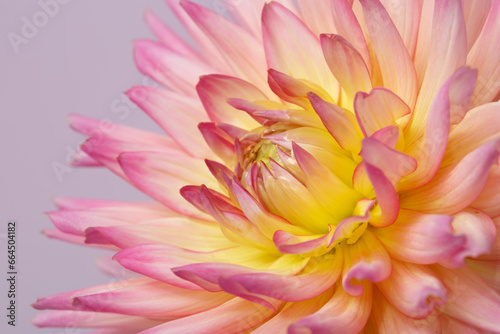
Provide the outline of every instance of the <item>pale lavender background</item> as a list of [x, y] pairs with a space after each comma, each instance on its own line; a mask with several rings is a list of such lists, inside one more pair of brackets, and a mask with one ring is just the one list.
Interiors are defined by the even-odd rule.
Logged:
[[[75, 329], [50, 329], [38, 330], [29, 323], [36, 311], [29, 306], [37, 297], [107, 282], [111, 280], [99, 273], [94, 266], [94, 259], [103, 252], [45, 238], [39, 231], [52, 227], [51, 222], [42, 212], [54, 209], [50, 196], [67, 196], [129, 200], [145, 199], [144, 195], [106, 169], [74, 169], [62, 176], [62, 183], [58, 179], [51, 165], [55, 162], [66, 165], [68, 152], [76, 149], [83, 138], [69, 129], [66, 114], [73, 112], [156, 131], [161, 130], [137, 108], [131, 108], [127, 117], [113, 111], [112, 102], [122, 97], [122, 92], [134, 85], [143, 83], [145, 79], [135, 68], [132, 58], [132, 38], [152, 37], [142, 19], [145, 8], [150, 8], [180, 31], [179, 24], [161, 0], [84, 0], [74, 0], [60, 6], [59, 11], [26, 45], [20, 45], [19, 53], [15, 53], [7, 37], [9, 31], [20, 35], [24, 17], [32, 21], [32, 16], [41, 10], [38, 0], [0, 0], [0, 76], [1, 144], [0, 253], [0, 333], [84, 333]], [[9, 218], [19, 221], [18, 236], [18, 300], [17, 325], [14, 329], [6, 324], [7, 290], [5, 274], [7, 270], [5, 227]], [[221, 2], [201, 0], [211, 8]]]

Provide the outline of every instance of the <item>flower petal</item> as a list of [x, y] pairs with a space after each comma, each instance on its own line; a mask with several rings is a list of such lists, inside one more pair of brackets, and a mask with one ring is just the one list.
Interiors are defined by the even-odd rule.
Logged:
[[452, 224], [455, 235], [463, 235], [465, 238], [465, 243], [462, 249], [451, 257], [439, 263], [448, 268], [457, 268], [462, 266], [466, 263], [464, 261], [466, 257], [476, 258], [481, 255], [490, 253], [495, 241], [497, 234], [496, 226], [490, 217], [484, 213], [474, 209], [467, 209], [455, 215]]
[[210, 156], [210, 151], [199, 132], [195, 131], [199, 122], [208, 121], [208, 117], [204, 111], [202, 105], [196, 100], [162, 89], [151, 87], [137, 86], [126, 92], [127, 96], [143, 110], [171, 136], [180, 147], [189, 155], [202, 158]]
[[321, 44], [325, 59], [330, 69], [342, 88], [345, 92], [347, 96], [347, 101], [341, 103], [347, 108], [351, 107], [355, 96], [358, 91], [369, 92], [372, 88], [371, 78], [367, 67], [360, 53], [340, 35], [331, 35], [321, 34]]
[[262, 13], [263, 37], [268, 67], [284, 73], [298, 79], [305, 79], [321, 87], [330, 93], [334, 100], [338, 99], [339, 86], [335, 79], [330, 73], [323, 56], [319, 40], [299, 18], [283, 6], [276, 2], [272, 2], [265, 5]]
[[332, 332], [332, 329], [339, 333], [357, 333], [363, 329], [369, 317], [372, 306], [372, 291], [373, 289], [371, 284], [365, 284], [364, 293], [358, 297], [354, 297], [343, 290], [341, 286], [338, 286], [333, 296], [318, 312], [306, 317], [289, 327], [288, 334], [299, 334], [308, 333], [327, 334]]
[[459, 251], [465, 242], [465, 237], [454, 235], [452, 228], [452, 217], [443, 215], [429, 215], [401, 209], [398, 219], [395, 224], [385, 228], [372, 230], [393, 258], [407, 262], [419, 264], [429, 264], [436, 263], [445, 259]]
[[428, 317], [434, 309], [434, 305], [443, 305], [446, 301], [446, 290], [436, 274], [426, 266], [402, 262], [392, 260], [393, 271], [391, 275], [388, 279], [376, 284], [379, 290], [394, 308], [409, 317], [415, 319], [423, 319]]
[[171, 209], [183, 214], [204, 219], [208, 219], [205, 215], [194, 208], [182, 198], [179, 193], [179, 189], [186, 184], [205, 184], [209, 185], [213, 188], [218, 189], [218, 185], [214, 182], [203, 161], [201, 160], [186, 157], [182, 159], [171, 159], [163, 154], [152, 152], [127, 152], [121, 154], [118, 160], [124, 172], [135, 186]]
[[491, 43], [492, 40], [496, 40], [500, 38], [500, 20], [498, 19], [500, 14], [500, 1], [494, 1], [484, 26], [472, 48], [467, 56], [467, 63], [474, 67], [478, 68], [478, 84], [476, 87], [472, 101], [473, 106], [478, 106], [485, 103], [493, 101], [500, 91], [500, 83], [498, 79], [500, 72], [500, 62], [497, 56], [500, 51], [500, 48], [497, 43]]
[[390, 91], [384, 88], [374, 88], [369, 94], [361, 92], [357, 93], [354, 102], [354, 106], [356, 113], [356, 117], [363, 133], [368, 138], [378, 131], [386, 127], [397, 125], [396, 121], [402, 117], [409, 114], [411, 110], [399, 97]]
[[440, 276], [442, 281], [448, 289], [448, 300], [446, 304], [439, 307], [440, 311], [474, 327], [493, 332], [498, 331], [498, 320], [500, 317], [500, 295], [469, 268], [464, 267], [452, 270], [436, 265], [431, 268]]
[[344, 266], [343, 270], [342, 285], [343, 289], [349, 294], [355, 297], [359, 297], [363, 294], [365, 285], [359, 283], [365, 280], [375, 283], [385, 280], [391, 275], [392, 269], [391, 259], [384, 247], [372, 233], [367, 230], [362, 235], [357, 242], [345, 246]]
[[413, 108], [417, 95], [417, 82], [415, 69], [412, 60], [404, 43], [388, 13], [379, 0], [359, 0], [363, 6], [366, 22], [374, 49], [376, 53], [385, 87], [401, 97], [404, 102], [411, 108]]
[[478, 197], [485, 185], [488, 177], [488, 173], [493, 163], [496, 162], [500, 154], [500, 141], [496, 140], [485, 144], [467, 155], [467, 156], [454, 166], [441, 171], [434, 179], [424, 186], [410, 191], [401, 195], [401, 207], [424, 212], [443, 214], [454, 214], [470, 205]]
[[184, 333], [197, 334], [214, 333], [218, 332], [223, 333], [241, 333], [264, 322], [274, 314], [274, 311], [265, 307], [245, 300], [236, 298], [220, 306], [204, 312], [199, 313], [186, 317], [170, 321], [146, 331], [141, 332], [140, 334], [175, 334]]

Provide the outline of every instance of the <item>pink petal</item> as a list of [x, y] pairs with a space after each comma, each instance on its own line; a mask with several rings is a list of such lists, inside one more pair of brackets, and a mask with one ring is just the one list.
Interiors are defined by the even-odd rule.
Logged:
[[467, 209], [455, 215], [452, 224], [455, 235], [463, 235], [465, 238], [465, 243], [462, 249], [449, 258], [439, 263], [448, 268], [455, 268], [463, 266], [465, 263], [464, 261], [466, 257], [476, 258], [481, 255], [490, 253], [495, 241], [497, 234], [496, 226], [490, 217], [484, 213], [474, 209]]
[[233, 275], [225, 275], [219, 278], [219, 285], [226, 291], [240, 296], [247, 299], [270, 297], [275, 299], [293, 302], [309, 300], [321, 294], [333, 286], [339, 277], [341, 272], [343, 258], [340, 252], [335, 253], [316, 258], [303, 269], [305, 273], [293, 276], [281, 275], [270, 273], [245, 273]]
[[132, 329], [136, 331], [140, 331], [165, 322], [161, 320], [154, 320], [141, 317], [113, 314], [109, 314], [94, 312], [68, 311], [51, 311], [43, 313], [37, 315], [32, 321], [33, 324], [38, 327], [76, 328], [97, 328], [95, 327], [111, 328]]
[[57, 228], [66, 233], [84, 236], [85, 229], [95, 226], [113, 226], [136, 223], [149, 220], [168, 217], [174, 215], [169, 210], [156, 203], [143, 203], [123, 202], [129, 206], [118, 206], [112, 203], [108, 206], [80, 209], [64, 209], [56, 211], [47, 212], [49, 217]]
[[363, 147], [360, 154], [366, 164], [375, 167], [384, 172], [384, 174], [390, 181], [392, 185], [396, 188], [400, 180], [404, 177], [414, 172], [417, 167], [415, 159], [405, 154], [393, 149], [377, 140], [373, 138], [365, 138], [362, 143]]
[[[244, 29], [235, 24], [222, 16], [212, 11], [207, 8], [190, 1], [181, 1], [181, 5], [197, 25], [223, 54], [228, 64], [238, 76], [243, 78], [251, 82], [264, 91], [268, 90], [265, 79], [265, 73], [262, 71], [267, 68], [265, 59], [265, 55], [259, 41]], [[204, 72], [208, 74], [214, 72]]]
[[459, 161], [475, 149], [495, 138], [500, 138], [500, 117], [498, 117], [500, 110], [500, 103], [491, 103], [474, 108], [468, 112], [463, 120], [455, 127], [451, 131], [449, 136], [448, 145], [444, 156], [442, 165], [443, 167], [451, 165]]
[[251, 332], [253, 334], [266, 334], [270, 333], [277, 334], [287, 334], [289, 326], [294, 323], [297, 322], [303, 318], [316, 312], [331, 298], [333, 292], [332, 289], [312, 299], [306, 301], [300, 302], [286, 303], [283, 309], [282, 309], [273, 317]]
[[372, 285], [367, 283], [363, 294], [358, 297], [354, 297], [343, 290], [341, 286], [338, 286], [333, 296], [318, 312], [306, 317], [289, 327], [288, 334], [301, 334], [305, 333], [328, 334], [334, 331], [340, 333], [357, 333], [363, 329], [370, 315], [372, 303]]
[[167, 155], [154, 152], [128, 152], [120, 154], [119, 161], [120, 165], [127, 176], [136, 187], [168, 207], [182, 214], [206, 219], [207, 217], [194, 208], [182, 198], [178, 190], [186, 184], [206, 184], [211, 185], [215, 188], [218, 188], [211, 177], [202, 160], [186, 157], [182, 159], [170, 159]]
[[207, 112], [210, 119], [215, 123], [220, 122], [228, 123], [245, 129], [252, 130], [260, 125], [247, 114], [229, 105], [226, 100], [229, 98], [238, 98], [251, 101], [264, 100], [268, 99], [261, 91], [251, 84], [243, 80], [237, 78], [219, 75], [206, 75], [201, 78], [196, 88], [199, 96]]
[[212, 151], [228, 165], [231, 166], [235, 165], [236, 155], [234, 145], [234, 141], [230, 140], [232, 139], [214, 123], [199, 123], [198, 127], [204, 139]]
[[235, 75], [233, 69], [229, 68], [225, 59], [222, 53], [219, 49], [198, 26], [183, 8], [180, 0], [166, 0], [167, 4], [193, 39], [195, 43], [201, 50], [203, 57], [207, 62], [218, 70], [218, 73], [229, 75]]
[[406, 210], [401, 210], [398, 220], [396, 223], [386, 228], [373, 230], [375, 234], [393, 258], [407, 262], [419, 264], [429, 264], [436, 263], [445, 259], [459, 251], [465, 242], [465, 237], [454, 235], [452, 228], [452, 217], [443, 215], [430, 215], [413, 212]]
[[354, 236], [356, 239], [355, 233], [358, 228], [360, 229], [363, 228], [363, 223], [370, 221], [370, 211], [373, 207], [375, 203], [375, 200], [361, 199], [363, 200], [358, 201], [355, 208], [352, 216], [347, 218], [342, 221], [336, 226], [333, 234], [328, 242], [327, 246], [329, 247], [333, 244], [337, 245], [346, 240], [348, 244], [350, 239]]
[[377, 306], [372, 309], [372, 315], [369, 322], [370, 330], [381, 334], [402, 333], [443, 333], [441, 330], [440, 314], [436, 312], [431, 313], [428, 317], [420, 320], [408, 317], [401, 313], [398, 308], [389, 304], [382, 295], [375, 290], [374, 297], [374, 302]]
[[93, 227], [86, 230], [86, 243], [111, 243], [122, 249], [142, 244], [161, 243], [166, 243], [196, 251], [211, 251], [235, 246], [221, 233], [220, 228], [217, 224], [186, 218], [168, 218], [139, 224], [107, 227]]
[[397, 310], [409, 317], [415, 319], [423, 319], [429, 316], [434, 309], [434, 305], [443, 305], [446, 301], [446, 289], [435, 273], [426, 266], [396, 261], [392, 260], [393, 270], [391, 276], [386, 280], [376, 284], [379, 290], [392, 305]]
[[369, 72], [371, 73], [371, 62], [368, 47], [361, 26], [352, 9], [353, 4], [353, 0], [337, 0], [332, 2], [332, 10], [330, 11], [336, 30], [336, 34], [341, 36], [360, 53]]
[[202, 60], [202, 58], [199, 53], [192, 48], [188, 43], [169, 27], [163, 23], [161, 19], [156, 16], [151, 10], [146, 10], [144, 18], [149, 27], [158, 39], [162, 42], [164, 46], [170, 49], [180, 55], [193, 59]]
[[363, 234], [355, 244], [345, 246], [344, 266], [343, 270], [342, 285], [343, 289], [349, 294], [355, 297], [360, 297], [364, 291], [364, 285], [359, 282], [366, 280], [375, 283], [385, 280], [391, 275], [392, 269], [391, 259], [389, 255], [382, 244], [371, 232], [367, 230]]
[[408, 128], [408, 142], [411, 143], [417, 138], [421, 136], [425, 128], [429, 108], [433, 102], [435, 96], [448, 79], [456, 71], [465, 64], [467, 53], [467, 38], [461, 1], [448, 1], [435, 1], [432, 28], [432, 40], [429, 51], [428, 58], [428, 63], [423, 81], [419, 93], [417, 103]]
[[415, 52], [419, 32], [420, 14], [420, 0], [413, 0], [398, 2], [394, 2], [390, 0], [381, 0], [382, 3], [387, 11], [400, 34], [409, 53], [410, 57], [413, 57]]
[[244, 300], [236, 298], [220, 306], [210, 310], [168, 322], [148, 330], [142, 332], [139, 334], [171, 334], [188, 333], [193, 334], [218, 333], [241, 333], [264, 322], [274, 314], [274, 311], [263, 306]]
[[335, 77], [346, 94], [348, 99], [343, 105], [347, 107], [351, 107], [355, 96], [358, 91], [369, 92], [372, 88], [372, 86], [370, 74], [361, 54], [340, 35], [331, 35], [321, 34], [321, 43], [326, 62]]
[[315, 36], [318, 36], [323, 33], [336, 33], [336, 29], [334, 25], [332, 18], [332, 6], [333, 2], [329, 0], [320, 0], [313, 3], [307, 0], [297, 0], [304, 23], [309, 27]]
[[[331, 236], [331, 232], [323, 235], [297, 235], [281, 230], [279, 230], [274, 234], [273, 241], [278, 249], [281, 253], [290, 254], [304, 254], [306, 257], [305, 253], [314, 252], [315, 255], [319, 255], [320, 250], [318, 248], [322, 246], [326, 246], [328, 241]], [[324, 251], [326, 254], [327, 249], [326, 248], [320, 252]]]
[[164, 86], [180, 94], [191, 96], [196, 96], [195, 86], [198, 80], [199, 76], [208, 73], [213, 73], [215, 70], [210, 66], [203, 62], [188, 58], [169, 49], [163, 45], [154, 41], [142, 39], [134, 41], [134, 58], [137, 68], [144, 74], [148, 76]]
[[495, 0], [487, 0], [485, 1], [467, 1], [463, 3], [464, 9], [464, 17], [466, 25], [467, 34], [468, 50], [469, 52], [479, 36], [486, 22], [489, 13]]
[[[474, 74], [474, 70], [467, 68], [459, 68], [442, 87], [437, 95], [436, 95], [428, 113], [427, 123], [423, 138], [412, 145], [405, 151], [409, 155], [415, 157], [418, 163], [417, 170], [402, 183], [401, 189], [412, 189], [427, 184], [435, 175], [440, 165], [447, 146], [447, 142], [450, 129], [450, 122], [451, 112], [457, 108], [456, 104], [460, 99], [454, 100], [459, 93], [467, 101], [466, 93], [467, 87], [466, 83]], [[453, 91], [461, 87], [466, 91]]]
[[464, 267], [452, 270], [436, 265], [432, 269], [437, 273], [448, 290], [448, 299], [447, 303], [439, 308], [440, 311], [474, 327], [494, 332], [498, 330], [498, 320], [500, 317], [500, 295], [495, 291], [475, 273], [471, 269]]
[[169, 91], [153, 87], [137, 86], [126, 92], [127, 96], [142, 109], [170, 135], [180, 147], [182, 147], [187, 154], [198, 157], [206, 157], [210, 155], [210, 151], [199, 132], [195, 130], [199, 122], [209, 120], [201, 105], [198, 101]]
[[500, 51], [500, 48], [497, 43], [491, 43], [492, 40], [498, 40], [500, 37], [500, 20], [498, 19], [500, 14], [500, 1], [495, 1], [492, 6], [485, 24], [474, 45], [467, 56], [467, 64], [478, 69], [478, 84], [475, 89], [472, 104], [474, 106], [478, 106], [485, 103], [493, 101], [500, 91], [500, 84], [498, 78], [500, 74], [500, 62], [497, 56]]
[[73, 300], [73, 305], [77, 308], [84, 311], [89, 311], [111, 313], [149, 317], [184, 317], [214, 308], [233, 298], [225, 293], [212, 293], [205, 291], [195, 291], [181, 288], [153, 280], [149, 280], [142, 283], [133, 285], [126, 282], [114, 283], [115, 287], [108, 291], [89, 293], [78, 295]]
[[354, 102], [354, 106], [358, 122], [365, 137], [371, 136], [376, 132], [386, 127], [397, 125], [396, 120], [410, 113], [410, 108], [396, 95], [390, 91], [384, 88], [374, 88], [369, 94], [361, 92], [357, 93]]
[[367, 175], [373, 186], [377, 201], [377, 207], [373, 210], [371, 212], [370, 224], [379, 227], [386, 227], [394, 223], [398, 217], [399, 209], [399, 199], [394, 187], [388, 177], [380, 169], [365, 162], [365, 167]]
[[48, 229], [41, 232], [47, 237], [67, 242], [74, 244], [83, 246], [87, 246], [114, 251], [119, 250], [116, 246], [108, 245], [85, 244], [85, 237], [67, 233], [62, 232], [57, 229]]
[[497, 231], [496, 237], [493, 245], [489, 254], [484, 254], [478, 257], [478, 260], [491, 261], [499, 261], [500, 259], [500, 233], [497, 232], [500, 230], [500, 216], [498, 216], [492, 219]]
[[431, 182], [420, 188], [408, 192], [401, 195], [401, 207], [425, 212], [429, 212], [443, 214], [454, 214], [462, 210], [471, 204], [478, 197], [485, 185], [488, 177], [488, 173], [493, 163], [496, 162], [500, 154], [500, 141], [492, 141], [482, 146], [470, 153], [456, 165], [440, 172]]
[[318, 115], [329, 133], [334, 137], [337, 142], [343, 149], [348, 150], [354, 153], [358, 153], [361, 147], [360, 142], [362, 135], [361, 131], [354, 115], [350, 112], [346, 111], [334, 104], [329, 103], [320, 98], [319, 96], [313, 93], [309, 93], [308, 97], [315, 111]]
[[413, 108], [417, 94], [417, 83], [415, 70], [412, 60], [400, 35], [386, 10], [378, 0], [361, 0], [371, 40], [376, 53], [385, 87], [392, 91], [397, 95], [411, 108]]
[[283, 100], [297, 105], [307, 110], [311, 109], [310, 102], [307, 97], [308, 93], [313, 92], [321, 96], [325, 99], [331, 102], [335, 102], [330, 95], [324, 88], [307, 80], [294, 78], [294, 77], [271, 68], [268, 71], [268, 83], [271, 89], [277, 96]]
[[277, 2], [272, 2], [264, 6], [262, 14], [263, 37], [268, 67], [284, 73], [298, 79], [306, 79], [328, 91], [336, 101], [338, 95], [339, 87], [334, 77], [329, 73], [327, 65], [324, 59], [318, 38], [312, 33], [298, 17]]
[[71, 166], [76, 167], [99, 167], [104, 165], [102, 164], [90, 156], [86, 153], [80, 150], [81, 151], [78, 151], [74, 154], [70, 163]]

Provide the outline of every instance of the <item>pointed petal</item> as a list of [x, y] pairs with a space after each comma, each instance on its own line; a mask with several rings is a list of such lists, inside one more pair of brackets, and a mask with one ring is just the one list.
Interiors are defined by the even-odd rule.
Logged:
[[356, 117], [363, 133], [367, 137], [371, 136], [376, 132], [386, 127], [391, 126], [398, 125], [397, 120], [410, 113], [410, 109], [405, 103], [405, 102], [392, 92], [384, 88], [374, 88], [369, 94], [361, 92], [357, 93], [354, 102], [354, 106], [356, 113]]
[[144, 74], [166, 87], [178, 93], [190, 96], [196, 96], [195, 86], [200, 75], [216, 72], [213, 68], [205, 63], [185, 57], [170, 50], [158, 42], [143, 39], [134, 41], [134, 58], [137, 68]]
[[361, 0], [370, 37], [379, 63], [385, 87], [392, 91], [397, 95], [411, 108], [413, 108], [417, 94], [417, 82], [415, 69], [412, 60], [400, 35], [386, 10], [378, 0]]
[[[265, 55], [259, 41], [248, 32], [224, 17], [212, 11], [207, 8], [187, 0], [180, 3], [183, 8], [198, 26], [221, 52], [224, 56], [227, 62], [239, 76], [255, 84], [261, 89], [268, 90], [265, 79], [265, 74], [263, 71], [266, 67]], [[205, 72], [209, 74], [214, 72]]]
[[467, 63], [478, 69], [478, 84], [475, 89], [472, 104], [474, 106], [478, 106], [485, 103], [493, 101], [500, 91], [500, 83], [498, 79], [500, 72], [500, 62], [497, 56], [500, 51], [500, 48], [497, 43], [491, 43], [492, 40], [498, 40], [500, 37], [500, 20], [498, 19], [500, 15], [500, 1], [495, 0], [492, 6], [484, 26], [474, 45], [467, 56]]
[[305, 79], [323, 88], [330, 93], [333, 99], [337, 100], [339, 87], [335, 79], [330, 73], [323, 56], [319, 40], [298, 17], [277, 2], [271, 2], [264, 7], [262, 16], [264, 48], [265, 48], [268, 67], [284, 73], [298, 79]]
[[422, 85], [419, 92], [418, 100], [409, 125], [409, 132], [408, 142], [410, 143], [422, 135], [426, 124], [427, 115], [434, 98], [442, 86], [451, 75], [461, 67], [465, 65], [467, 54], [467, 39], [465, 23], [463, 15], [462, 1], [444, 0], [446, 1], [435, 1], [432, 28], [432, 42], [429, 50], [428, 59], [428, 63]]
[[119, 158], [120, 165], [135, 186], [147, 194], [173, 210], [185, 215], [206, 219], [207, 217], [194, 208], [182, 198], [178, 190], [186, 184], [205, 184], [210, 185], [213, 189], [218, 189], [218, 185], [214, 182], [203, 161], [197, 159], [185, 157], [184, 159], [169, 159], [166, 155], [153, 152], [127, 152], [121, 154]]
[[208, 117], [204, 111], [202, 105], [196, 100], [165, 90], [153, 87], [137, 86], [126, 92], [127, 96], [142, 109], [172, 137], [179, 146], [183, 148], [186, 153], [193, 156], [204, 158], [210, 155], [210, 151], [199, 132], [195, 130], [199, 122], [208, 121]]
[[367, 67], [360, 53], [340, 35], [331, 35], [321, 34], [321, 44], [325, 59], [330, 69], [342, 88], [346, 93], [348, 101], [341, 103], [350, 109], [355, 96], [358, 91], [367, 92], [372, 89], [371, 77]]
[[231, 124], [248, 130], [252, 130], [260, 125], [247, 114], [233, 107], [227, 103], [227, 98], [238, 98], [251, 101], [266, 100], [268, 99], [261, 91], [251, 84], [238, 78], [220, 75], [206, 75], [201, 78], [196, 88], [199, 96], [211, 121], [216, 123], [221, 122]]
[[350, 151], [357, 154], [361, 148], [360, 142], [363, 136], [355, 117], [351, 112], [344, 110], [336, 105], [326, 102], [317, 95], [309, 92], [308, 97], [315, 111], [321, 119], [321, 120], [328, 131], [334, 138], [340, 146], [342, 148]]

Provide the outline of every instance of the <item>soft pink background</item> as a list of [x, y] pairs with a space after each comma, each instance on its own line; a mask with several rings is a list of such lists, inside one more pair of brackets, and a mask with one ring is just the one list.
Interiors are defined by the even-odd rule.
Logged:
[[[98, 0], [72, 1], [60, 6], [58, 13], [48, 21], [28, 43], [19, 47], [19, 53], [15, 53], [7, 36], [11, 32], [21, 35], [24, 16], [30, 20], [41, 10], [38, 0], [0, 0], [0, 75], [1, 145], [0, 254], [0, 333], [50, 333], [73, 334], [85, 332], [75, 329], [36, 329], [29, 322], [36, 312], [30, 306], [38, 297], [111, 281], [94, 268], [94, 259], [104, 252], [47, 239], [40, 232], [51, 227], [51, 222], [42, 212], [54, 209], [50, 196], [68, 196], [128, 200], [145, 199], [144, 195], [105, 169], [75, 169], [62, 175], [61, 182], [53, 169], [53, 163], [67, 165], [68, 152], [76, 150], [83, 137], [69, 129], [66, 115], [73, 112], [156, 131], [161, 130], [137, 108], [129, 108], [128, 116], [113, 109], [113, 103], [119, 103], [120, 108], [127, 105], [121, 101], [123, 91], [134, 85], [145, 83], [145, 78], [134, 68], [131, 39], [151, 36], [142, 18], [145, 8], [150, 8], [180, 31], [179, 24], [161, 0], [126, 1], [122, 0]], [[17, 235], [18, 257], [17, 268], [18, 272], [17, 327], [7, 326], [6, 308], [8, 304], [6, 279], [7, 259], [5, 233], [8, 219], [16, 219], [19, 224]], [[215, 1], [200, 1], [214, 7]]]

